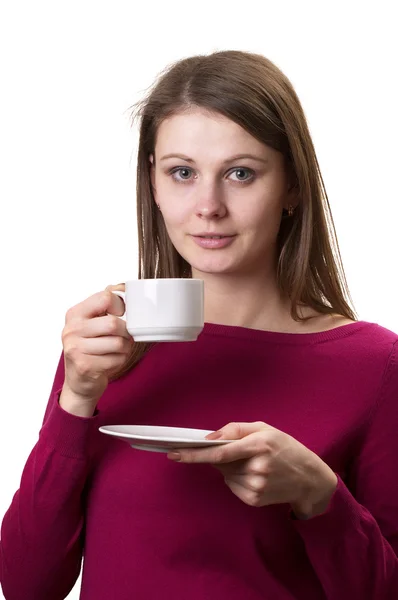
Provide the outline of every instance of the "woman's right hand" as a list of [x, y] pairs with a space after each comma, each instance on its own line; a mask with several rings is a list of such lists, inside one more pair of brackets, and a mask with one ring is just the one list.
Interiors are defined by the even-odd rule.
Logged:
[[131, 354], [132, 346], [134, 342], [127, 330], [125, 321], [117, 317], [124, 315], [125, 306], [122, 299], [114, 294], [111, 290], [125, 290], [125, 284], [121, 284], [114, 286], [109, 286], [103, 291], [96, 293], [67, 311], [62, 335], [65, 369], [65, 379], [59, 402], [62, 408], [75, 415], [88, 417], [93, 415], [98, 401], [108, 385], [109, 377], [123, 366]]

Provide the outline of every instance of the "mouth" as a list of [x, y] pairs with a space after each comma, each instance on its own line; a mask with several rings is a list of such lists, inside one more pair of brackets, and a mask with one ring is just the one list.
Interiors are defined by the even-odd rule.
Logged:
[[230, 245], [236, 237], [236, 234], [232, 235], [216, 234], [207, 234], [203, 233], [201, 234], [191, 235], [196, 244], [203, 248], [212, 249], [219, 249], [224, 248]]
[[205, 233], [199, 233], [197, 234], [192, 234], [192, 237], [195, 237], [207, 239], [220, 239], [224, 238], [235, 237], [235, 234], [221, 234], [213, 233], [215, 234]]
[[199, 237], [203, 239], [222, 239], [226, 237], [233, 237], [231, 236], [196, 236]]

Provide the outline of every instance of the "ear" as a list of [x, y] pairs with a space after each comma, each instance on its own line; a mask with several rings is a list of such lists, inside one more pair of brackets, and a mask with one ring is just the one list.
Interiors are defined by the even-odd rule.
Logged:
[[286, 206], [283, 207], [287, 209], [289, 205], [290, 205], [296, 208], [299, 203], [299, 188], [297, 178], [294, 172], [290, 171], [288, 177], [288, 187], [285, 202]]

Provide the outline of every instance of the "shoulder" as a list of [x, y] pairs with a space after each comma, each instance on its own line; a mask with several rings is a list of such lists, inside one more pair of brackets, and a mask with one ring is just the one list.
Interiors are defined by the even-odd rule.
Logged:
[[362, 341], [367, 339], [375, 350], [386, 349], [384, 350], [392, 349], [398, 340], [398, 334], [383, 326], [373, 322], [359, 321], [358, 324], [362, 326], [357, 330]]
[[367, 347], [369, 344], [378, 349], [392, 347], [398, 340], [398, 334], [389, 329], [374, 322], [359, 320], [361, 321], [351, 321], [338, 329], [343, 334], [347, 334], [346, 336], [342, 335], [343, 339], [345, 337], [351, 338], [352, 343]]
[[382, 380], [387, 367], [393, 359], [394, 355], [398, 350], [398, 334], [374, 322], [362, 321], [354, 321], [325, 333], [325, 343], [318, 344], [317, 353], [324, 355], [330, 362], [328, 367], [332, 370], [332, 365], [346, 373], [348, 378], [353, 377], [357, 385], [370, 385], [370, 381], [375, 385]]
[[365, 365], [366, 369], [363, 373], [363, 381], [369, 382], [368, 373], [374, 373], [377, 367], [379, 367], [380, 376], [377, 391], [370, 415], [369, 424], [373, 430], [377, 430], [380, 439], [390, 440], [397, 437], [396, 430], [398, 423], [398, 335], [392, 331], [375, 323], [366, 323], [366, 327], [369, 331], [371, 337], [372, 343], [367, 346], [367, 353], [369, 358]]
[[364, 321], [358, 321], [355, 335], [349, 336], [346, 340], [350, 348], [350, 352], [351, 356], [356, 355], [357, 361], [361, 363], [363, 368], [367, 368], [371, 372], [377, 367], [383, 380], [390, 371], [396, 371], [398, 375], [398, 334], [389, 329], [376, 323]]
[[384, 382], [387, 384], [392, 379], [395, 383], [396, 392], [398, 388], [398, 335], [392, 331], [384, 327], [374, 323], [373, 343], [375, 350], [383, 351], [387, 354], [386, 361], [386, 366], [384, 376]]

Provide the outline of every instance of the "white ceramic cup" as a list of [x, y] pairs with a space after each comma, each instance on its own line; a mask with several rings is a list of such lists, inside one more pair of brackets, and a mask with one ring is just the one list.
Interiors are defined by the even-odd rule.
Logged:
[[189, 341], [195, 341], [202, 330], [204, 325], [204, 281], [200, 279], [161, 278], [159, 279], [140, 279], [127, 281], [125, 285], [125, 292], [114, 290], [113, 293], [119, 296], [124, 300], [126, 309], [124, 314], [121, 318], [125, 320], [127, 329], [136, 342]]

